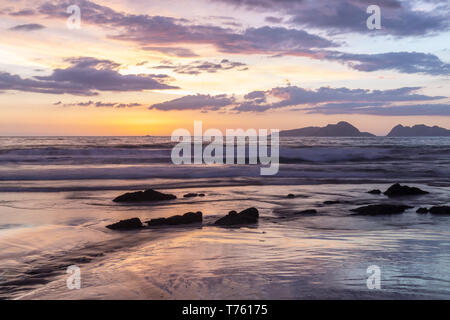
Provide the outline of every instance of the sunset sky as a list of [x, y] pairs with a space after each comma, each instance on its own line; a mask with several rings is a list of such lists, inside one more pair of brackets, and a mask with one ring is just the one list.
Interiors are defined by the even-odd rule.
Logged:
[[[0, 8], [0, 135], [170, 135], [175, 128], [192, 129], [194, 120], [202, 120], [204, 128], [268, 128], [289, 129], [337, 122], [341, 120], [349, 121], [361, 130], [383, 135], [399, 123], [409, 125], [422, 123], [450, 128], [450, 0], [401, 1], [397, 0], [188, 0], [34, 1], [1, 0]], [[368, 5], [378, 5], [381, 9], [381, 30], [369, 30], [366, 25]], [[81, 29], [72, 29], [67, 26], [69, 5], [78, 5], [81, 11]]]

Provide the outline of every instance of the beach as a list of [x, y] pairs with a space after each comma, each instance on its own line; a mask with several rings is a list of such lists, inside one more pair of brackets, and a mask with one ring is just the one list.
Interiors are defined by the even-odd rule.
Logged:
[[[170, 137], [55, 137], [13, 138], [1, 137], [0, 142], [0, 238], [0, 298], [7, 299], [375, 299], [448, 299], [450, 295], [450, 217], [416, 213], [417, 208], [449, 204], [450, 186], [450, 138], [286, 138], [281, 141], [279, 174], [269, 177], [259, 176], [259, 165], [173, 165], [170, 161]], [[203, 213], [203, 223], [126, 231], [109, 230], [105, 226], [121, 220], [137, 217], [144, 221], [154, 218], [183, 214], [190, 211]], [[119, 194], [149, 188], [176, 195], [178, 199], [153, 203], [125, 204], [112, 202]], [[258, 208], [259, 223], [229, 228], [216, 226], [214, 222], [232, 210], [241, 211], [250, 207]], [[354, 216], [350, 210], [368, 204], [404, 204], [412, 207], [401, 214], [382, 216]], [[395, 182], [421, 188], [430, 194], [392, 199], [384, 195], [367, 193], [373, 189], [387, 190]], [[68, 290], [66, 267], [77, 265], [81, 271], [81, 289]], [[367, 287], [367, 267], [378, 265], [381, 271], [381, 290], [372, 290]], [[204, 193], [204, 197], [183, 198], [189, 192]], [[318, 214], [302, 215], [295, 212], [315, 209]]]

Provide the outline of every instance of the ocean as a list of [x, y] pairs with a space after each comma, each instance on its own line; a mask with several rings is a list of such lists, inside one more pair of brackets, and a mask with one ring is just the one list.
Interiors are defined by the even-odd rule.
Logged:
[[[260, 176], [260, 165], [173, 165], [170, 156], [173, 145], [169, 137], [0, 137], [0, 299], [98, 299], [113, 298], [136, 299], [414, 299], [450, 299], [450, 217], [416, 213], [417, 208], [450, 204], [450, 137], [391, 138], [387, 137], [337, 138], [280, 138], [280, 169], [276, 176]], [[105, 225], [137, 216], [143, 221], [153, 218], [182, 214], [189, 211], [203, 211], [204, 224], [123, 232], [108, 230]], [[177, 200], [134, 205], [113, 203], [112, 199], [125, 192], [150, 188], [177, 195]], [[254, 206], [261, 212], [258, 224], [232, 228], [215, 227], [213, 222], [231, 210], [239, 211]], [[370, 217], [352, 215], [351, 209], [359, 206], [379, 203], [405, 204], [414, 207], [399, 215]], [[431, 192], [422, 196], [393, 199], [366, 192], [373, 189], [385, 190], [396, 181]], [[81, 269], [81, 289], [68, 290], [66, 269], [72, 264]], [[368, 289], [368, 267], [376, 265], [381, 270], [381, 289]], [[301, 216], [294, 212], [315, 208], [317, 215]], [[188, 192], [202, 192], [206, 197], [182, 198]], [[285, 197], [290, 193], [296, 195], [292, 200]]]

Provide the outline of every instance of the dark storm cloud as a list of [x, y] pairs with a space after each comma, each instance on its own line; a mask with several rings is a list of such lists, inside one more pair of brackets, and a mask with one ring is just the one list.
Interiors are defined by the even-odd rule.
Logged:
[[264, 0], [260, 1], [250, 0], [212, 0], [218, 2], [223, 2], [235, 6], [239, 6], [260, 11], [276, 11], [286, 14], [291, 17], [290, 22], [300, 26], [321, 29], [325, 30], [331, 34], [345, 32], [367, 33], [366, 20], [369, 15], [366, 11], [369, 5], [378, 5], [381, 9], [382, 29], [372, 33], [373, 35], [386, 34], [397, 36], [419, 36], [443, 32], [450, 29], [450, 8], [447, 1], [421, 1], [435, 4], [433, 10], [427, 11], [413, 8], [413, 4], [420, 4], [420, 1], [408, 1], [386, 0], [375, 1], [369, 0], [341, 0], [337, 1], [319, 0]]
[[9, 30], [16, 31], [31, 31], [43, 29], [45, 28], [44, 26], [40, 24], [36, 24], [32, 23], [33, 24], [25, 24], [17, 25], [9, 29]]
[[196, 95], [189, 95], [179, 98], [161, 103], [151, 105], [148, 109], [154, 109], [166, 111], [175, 110], [217, 110], [223, 107], [233, 104], [235, 99], [226, 95], [217, 95], [215, 96], [198, 94]]
[[178, 87], [168, 85], [161, 81], [168, 77], [165, 75], [122, 75], [116, 69], [119, 65], [109, 60], [101, 60], [93, 58], [73, 58], [67, 59], [72, 65], [63, 69], [55, 69], [49, 76], [36, 76], [30, 79], [23, 78], [18, 75], [14, 75], [7, 73], [0, 73], [0, 91], [6, 91], [10, 90], [32, 92], [55, 94], [61, 94], [65, 93], [77, 95], [83, 95], [88, 96], [97, 95], [99, 91], [117, 91], [121, 92], [130, 91], [138, 91], [160, 89], [173, 89]]
[[197, 75], [201, 73], [215, 73], [221, 71], [235, 69], [239, 71], [243, 71], [248, 70], [247, 65], [243, 63], [238, 62], [234, 62], [227, 59], [223, 59], [219, 62], [196, 61], [186, 64], [174, 64], [169, 61], [163, 61], [160, 65], [153, 67], [156, 69], [171, 69], [177, 73], [184, 74]]

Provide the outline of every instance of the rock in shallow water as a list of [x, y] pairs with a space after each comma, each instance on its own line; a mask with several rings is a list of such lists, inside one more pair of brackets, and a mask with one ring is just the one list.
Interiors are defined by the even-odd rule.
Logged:
[[232, 225], [247, 224], [254, 223], [258, 222], [259, 214], [258, 210], [256, 208], [252, 207], [247, 209], [246, 209], [238, 213], [235, 211], [230, 211], [228, 215], [221, 218], [216, 221], [215, 224], [218, 225], [228, 226]]
[[450, 206], [434, 206], [428, 210], [432, 214], [446, 215], [450, 215]]
[[122, 220], [116, 223], [109, 225], [108, 225], [105, 227], [114, 230], [130, 230], [143, 228], [142, 222], [141, 222], [139, 218], [131, 218], [133, 219]]
[[167, 218], [160, 218], [152, 219], [146, 222], [149, 226], [153, 226], [174, 225], [188, 224], [195, 223], [201, 223], [202, 221], [202, 212], [198, 211], [199, 212], [190, 212], [186, 213], [183, 215], [178, 215]]
[[370, 194], [381, 194], [381, 191], [378, 189], [374, 189], [367, 192]]
[[417, 209], [416, 213], [425, 214], [429, 212], [428, 208], [422, 207], [418, 209]]
[[405, 185], [403, 186], [398, 183], [396, 183], [389, 188], [383, 193], [389, 197], [405, 196], [418, 195], [428, 194], [429, 192], [420, 189], [416, 187], [410, 187]]
[[171, 194], [166, 194], [156, 191], [152, 189], [147, 189], [149, 190], [127, 193], [117, 197], [112, 201], [117, 202], [149, 202], [156, 201], [171, 200], [176, 199], [176, 196]]
[[401, 214], [407, 209], [413, 208], [414, 207], [403, 205], [380, 204], [376, 205], [369, 205], [360, 207], [353, 209], [349, 211], [356, 212], [355, 215], [380, 215]]

